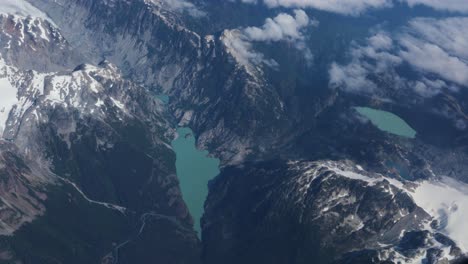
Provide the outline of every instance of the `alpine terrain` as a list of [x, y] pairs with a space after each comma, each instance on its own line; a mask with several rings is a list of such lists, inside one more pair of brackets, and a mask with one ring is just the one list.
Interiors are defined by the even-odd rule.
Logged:
[[468, 263], [468, 65], [468, 1], [462, 0], [13, 0], [0, 0], [0, 263], [37, 264], [134, 264], [158, 263], [163, 264], [311, 264], [457, 264]]

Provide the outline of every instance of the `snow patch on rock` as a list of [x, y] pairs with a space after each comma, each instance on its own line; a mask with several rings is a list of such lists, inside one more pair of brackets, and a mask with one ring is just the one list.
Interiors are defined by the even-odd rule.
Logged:
[[439, 221], [439, 230], [444, 233], [456, 242], [463, 252], [468, 252], [468, 227], [467, 223], [468, 215], [468, 185], [445, 177], [438, 181], [425, 181], [420, 183], [411, 194], [416, 203], [427, 212], [434, 217], [434, 219]]
[[10, 82], [8, 73], [9, 69], [5, 64], [2, 58], [0, 56], [0, 116], [0, 138], [1, 138], [7, 122], [10, 113], [13, 108], [18, 102], [17, 94], [17, 90]]

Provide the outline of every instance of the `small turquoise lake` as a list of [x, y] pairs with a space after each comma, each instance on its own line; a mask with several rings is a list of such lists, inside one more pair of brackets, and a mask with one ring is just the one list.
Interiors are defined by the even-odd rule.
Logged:
[[156, 95], [156, 99], [157, 98], [165, 104], [168, 104], [169, 103], [169, 99], [170, 99], [168, 95], [162, 94], [158, 94], [160, 95]]
[[379, 129], [386, 132], [396, 135], [409, 138], [415, 138], [417, 132], [411, 127], [408, 123], [398, 116], [390, 112], [375, 109], [366, 107], [355, 107], [359, 114], [363, 115], [370, 120], [372, 124], [376, 126]]
[[185, 202], [194, 220], [194, 227], [198, 234], [201, 234], [200, 220], [204, 212], [204, 203], [208, 194], [208, 182], [219, 174], [219, 168], [220, 162], [218, 159], [209, 157], [208, 151], [201, 151], [196, 148], [195, 137], [192, 130], [186, 127], [177, 128], [178, 137], [172, 141], [172, 146], [176, 154], [176, 168], [182, 194]]

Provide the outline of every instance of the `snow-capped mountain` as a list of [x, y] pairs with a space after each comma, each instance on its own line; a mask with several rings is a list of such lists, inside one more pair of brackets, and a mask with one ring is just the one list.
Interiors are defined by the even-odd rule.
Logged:
[[[432, 49], [435, 61], [448, 57], [447, 70], [466, 63], [465, 40], [458, 25], [464, 18], [446, 18], [454, 11], [425, 2], [412, 5], [404, 1], [365, 2], [364, 6], [345, 5], [336, 9], [333, 2], [317, 6], [315, 1], [295, 1], [127, 0], [4, 0], [0, 2], [0, 210], [0, 263], [382, 263], [461, 263], [468, 252], [466, 218], [468, 212], [466, 112], [468, 108], [463, 75], [446, 73], [439, 67], [418, 63], [409, 58]], [[197, 145], [221, 160], [221, 173], [210, 184], [202, 224], [202, 237], [197, 237], [190, 214], [181, 193], [175, 166], [176, 157], [171, 145], [177, 126], [188, 126], [195, 132]], [[354, 110], [362, 104], [391, 111], [403, 117], [417, 131], [416, 138], [404, 138], [383, 131]], [[455, 35], [452, 46], [441, 42], [447, 29]], [[167, 105], [155, 97], [157, 93], [171, 97]]]
[[[174, 254], [157, 246], [169, 241], [178, 247], [176, 251], [185, 252], [176, 258], [189, 259], [198, 252], [198, 240], [193, 230], [189, 229], [192, 221], [182, 200], [175, 175], [174, 156], [170, 146], [173, 131], [160, 101], [147, 89], [123, 77], [120, 69], [106, 60], [96, 63], [80, 64], [84, 57], [62, 34], [59, 28], [50, 18], [27, 3], [14, 1], [2, 4], [2, 16], [0, 73], [0, 119], [1, 145], [2, 205], [1, 232], [5, 239], [1, 246], [1, 261], [38, 263], [47, 258], [58, 259], [64, 263], [94, 263], [130, 259], [143, 261], [173, 259]], [[150, 256], [135, 256], [133, 251], [120, 248], [119, 243], [145, 243], [139, 247], [158, 247]], [[39, 246], [35, 243], [29, 244], [30, 239], [45, 239], [50, 241]], [[61, 238], [76, 237], [63, 248]], [[75, 248], [84, 246], [83, 252], [75, 253]], [[85, 246], [92, 239], [97, 247]], [[158, 233], [162, 227], [166, 234], [148, 235]], [[133, 235], [135, 230], [140, 230], [138, 236]]]
[[[435, 263], [447, 263], [461, 256], [467, 241], [456, 232], [463, 233], [463, 226], [455, 226], [464, 221], [467, 195], [457, 191], [458, 186], [424, 181], [414, 182], [386, 177], [380, 174], [368, 173], [360, 166], [348, 161], [318, 161], [314, 162], [294, 161], [283, 163], [277, 162], [251, 164], [243, 168], [235, 167], [227, 169], [212, 186], [213, 190], [221, 190], [211, 194], [204, 220], [204, 229], [208, 250], [216, 253], [209, 256], [208, 263], [215, 263], [223, 259], [229, 263], [248, 262], [251, 257], [258, 261], [286, 262], [299, 263], [312, 259], [325, 263], [418, 263], [425, 259]], [[252, 241], [248, 248], [244, 246], [244, 241]], [[275, 254], [271, 254], [269, 248], [277, 248]], [[236, 186], [244, 186], [241, 192]], [[229, 214], [229, 220], [225, 220]]]

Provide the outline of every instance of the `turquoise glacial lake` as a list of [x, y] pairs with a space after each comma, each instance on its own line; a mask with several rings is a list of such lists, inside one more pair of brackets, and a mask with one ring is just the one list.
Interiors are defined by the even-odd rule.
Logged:
[[396, 135], [409, 138], [415, 138], [417, 133], [408, 123], [398, 116], [390, 112], [375, 109], [366, 107], [355, 107], [359, 114], [363, 115], [370, 120], [372, 124], [376, 126], [379, 129], [386, 132]]
[[198, 234], [201, 234], [200, 220], [204, 212], [204, 203], [208, 194], [208, 182], [219, 174], [219, 168], [220, 162], [218, 159], [207, 156], [210, 154], [206, 150], [202, 151], [197, 149], [195, 143], [195, 137], [191, 129], [186, 127], [177, 128], [178, 137], [172, 142], [172, 146], [176, 154], [176, 169], [178, 178], [180, 182], [180, 186], [183, 197], [194, 220], [194, 227]]
[[170, 99], [168, 95], [162, 94], [158, 94], [160, 95], [156, 95], [156, 99], [157, 98], [165, 104], [168, 104], [169, 103], [169, 99]]

